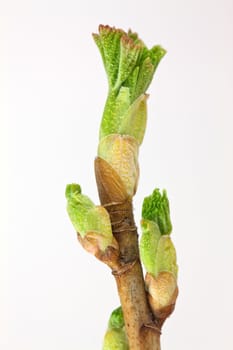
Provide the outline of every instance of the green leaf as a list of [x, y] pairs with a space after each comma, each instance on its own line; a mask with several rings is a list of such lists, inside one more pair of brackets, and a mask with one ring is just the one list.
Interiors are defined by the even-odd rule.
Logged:
[[133, 98], [135, 99], [147, 90], [152, 79], [154, 72], [154, 67], [149, 57], [147, 57], [142, 63], [139, 70], [138, 77], [136, 85], [134, 89]]
[[100, 52], [102, 59], [105, 69], [106, 69], [106, 64], [104, 50], [102, 42], [100, 35], [93, 33], [92, 35], [95, 42]]
[[172, 230], [172, 226], [170, 218], [170, 212], [169, 203], [166, 192], [164, 189], [161, 195], [159, 189], [155, 189], [152, 194], [144, 199], [143, 203], [142, 214], [142, 218], [145, 219], [156, 222], [159, 227], [160, 231], [162, 235], [166, 235], [170, 234]]
[[137, 97], [146, 92], [152, 80], [157, 67], [160, 61], [165, 54], [166, 52], [162, 47], [157, 45], [158, 46], [151, 47], [153, 48], [149, 50], [143, 43], [144, 46], [140, 53], [139, 58], [137, 64], [139, 68], [138, 74], [137, 76], [137, 80], [133, 87], [132, 85], [131, 88], [131, 97], [134, 101]]
[[67, 207], [67, 211], [71, 221], [76, 231], [80, 233], [80, 235], [84, 236], [86, 232], [87, 226], [87, 217], [89, 214], [89, 212], [95, 209], [95, 206], [93, 202], [86, 196], [81, 193], [81, 188], [79, 185], [75, 184], [69, 184], [66, 188]]
[[115, 86], [115, 89], [118, 89], [131, 73], [135, 67], [140, 53], [141, 47], [140, 45], [135, 45], [134, 41], [128, 36], [124, 34], [121, 38], [120, 43], [120, 54], [119, 67], [117, 79]]
[[121, 306], [113, 310], [113, 312], [111, 314], [108, 325], [108, 328], [111, 329], [111, 328], [120, 329], [124, 327], [124, 320], [122, 308]]
[[110, 93], [106, 102], [105, 108], [104, 112], [105, 118], [103, 118], [101, 122], [100, 133], [100, 140], [106, 136], [110, 134], [118, 134], [121, 126], [121, 124], [125, 114], [129, 108], [130, 104], [130, 92], [128, 87], [121, 87], [118, 94], [116, 96], [115, 91], [114, 91]]
[[67, 200], [71, 199], [77, 195], [81, 194], [81, 186], [78, 184], [72, 183], [74, 184], [70, 184], [66, 186], [65, 197], [66, 195]]

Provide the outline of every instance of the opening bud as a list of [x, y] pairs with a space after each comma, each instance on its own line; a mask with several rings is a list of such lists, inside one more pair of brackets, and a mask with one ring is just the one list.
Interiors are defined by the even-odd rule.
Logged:
[[104, 207], [100, 206], [95, 206], [93, 202], [86, 196], [81, 193], [81, 186], [74, 184], [70, 184], [72, 185], [67, 185], [66, 191], [67, 203], [67, 211], [71, 221], [75, 229], [83, 239], [88, 238], [89, 245], [87, 250], [95, 252], [96, 250], [105, 251], [108, 246], [116, 246], [115, 240], [112, 234], [111, 224], [108, 212]]
[[159, 189], [155, 189], [151, 195], [145, 198], [143, 202], [142, 215], [143, 219], [145, 219], [156, 222], [159, 227], [160, 231], [162, 235], [166, 235], [170, 234], [172, 230], [172, 226], [170, 218], [170, 212], [169, 203], [166, 192], [164, 189], [161, 195]]

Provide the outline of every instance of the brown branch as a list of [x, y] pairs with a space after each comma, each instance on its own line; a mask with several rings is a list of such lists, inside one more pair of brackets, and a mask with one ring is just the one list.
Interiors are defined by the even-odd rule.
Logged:
[[95, 162], [95, 170], [98, 189], [101, 203], [109, 212], [112, 225], [113, 234], [119, 245], [120, 252], [117, 270], [113, 270], [113, 274], [115, 278], [122, 307], [125, 321], [125, 325], [130, 347], [131, 350], [160, 350], [160, 329], [154, 318], [148, 303], [142, 269], [139, 257], [138, 240], [138, 236], [134, 221], [132, 205], [132, 200], [128, 198], [121, 180], [118, 175], [108, 163], [101, 158], [97, 158]]

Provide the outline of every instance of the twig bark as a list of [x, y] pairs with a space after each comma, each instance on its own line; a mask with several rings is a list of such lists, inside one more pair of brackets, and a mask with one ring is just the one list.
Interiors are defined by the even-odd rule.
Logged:
[[125, 321], [125, 326], [128, 338], [129, 344], [131, 350], [160, 350], [160, 329], [150, 309], [147, 298], [142, 268], [139, 257], [138, 240], [138, 236], [134, 221], [132, 204], [132, 200], [126, 197], [121, 185], [120, 179], [111, 167], [102, 158], [97, 158], [95, 164], [96, 176], [101, 204], [108, 210], [112, 225], [113, 234], [119, 244], [120, 252], [117, 270], [112, 271], [115, 278], [122, 307]]

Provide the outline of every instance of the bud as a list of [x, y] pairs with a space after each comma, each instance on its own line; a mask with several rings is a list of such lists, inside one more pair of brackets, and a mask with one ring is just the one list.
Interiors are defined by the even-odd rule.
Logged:
[[125, 187], [120, 177], [110, 164], [103, 159], [98, 156], [95, 160], [95, 172], [98, 190], [100, 199], [103, 204], [114, 203], [123, 203], [128, 199], [128, 195], [126, 191]]
[[163, 191], [162, 196], [157, 188], [152, 194], [144, 199], [142, 213], [143, 220], [141, 221], [142, 233], [142, 237], [140, 243], [140, 255], [147, 272], [145, 280], [148, 291], [148, 295], [149, 303], [154, 314], [159, 319], [164, 320], [172, 313], [178, 293], [177, 282], [177, 273], [178, 269], [176, 261], [176, 253], [175, 248], [171, 240], [170, 235], [172, 227], [170, 217], [169, 202], [165, 191]]
[[163, 236], [162, 235], [158, 243], [156, 254], [155, 264], [156, 266], [155, 272], [155, 276], [156, 276], [161, 272], [165, 272], [163, 271], [170, 272], [176, 279], [177, 277], [178, 267], [176, 261], [176, 251], [172, 241], [170, 237], [166, 235]]
[[165, 55], [166, 51], [158, 45], [148, 49], [136, 33], [130, 31], [124, 32], [123, 30], [100, 25], [98, 34], [93, 34], [93, 37], [99, 49], [108, 78], [109, 92], [104, 111], [100, 129], [100, 140], [106, 136], [112, 134], [116, 134], [129, 135], [135, 137], [139, 144], [142, 142], [146, 123], [146, 100], [147, 96], [145, 94], [151, 82], [156, 69], [162, 57]]
[[115, 241], [112, 234], [111, 224], [110, 220], [109, 215], [105, 208], [101, 206], [95, 206], [93, 202], [86, 196], [81, 193], [81, 186], [74, 184], [70, 184], [72, 185], [67, 185], [66, 191], [67, 205], [67, 211], [74, 227], [81, 237], [81, 238], [88, 237], [90, 242], [91, 241], [96, 244], [101, 251], [105, 251], [108, 246], [115, 245]]
[[164, 189], [161, 195], [159, 189], [155, 189], [151, 195], [145, 198], [144, 198], [142, 211], [142, 215], [143, 219], [145, 219], [156, 222], [159, 227], [160, 231], [162, 235], [166, 235], [170, 234], [172, 230], [172, 226], [170, 218], [170, 212], [169, 203], [166, 192]]
[[67, 210], [71, 221], [76, 231], [80, 233], [81, 236], [84, 236], [87, 230], [88, 223], [87, 220], [83, 220], [89, 215], [89, 213], [95, 209], [95, 206], [93, 202], [86, 196], [81, 193], [81, 189], [80, 185], [76, 184], [69, 184], [71, 185], [67, 185], [66, 190], [67, 206]]
[[138, 144], [135, 138], [127, 135], [123, 136], [116, 134], [111, 135], [107, 136], [100, 141], [98, 151], [98, 156], [106, 161], [115, 171], [119, 176], [122, 182], [129, 197], [132, 197], [136, 192], [139, 174], [138, 159]]
[[149, 95], [145, 94], [142, 94], [132, 103], [126, 111], [121, 118], [121, 123], [119, 126], [119, 134], [124, 135], [128, 135], [134, 137], [137, 141], [139, 145], [142, 143], [144, 136], [146, 127], [147, 117], [147, 106], [146, 102]]
[[110, 317], [108, 325], [108, 328], [104, 338], [103, 346], [102, 350], [129, 350], [128, 342], [127, 337], [125, 332], [124, 321], [123, 315], [121, 306], [113, 311]]

